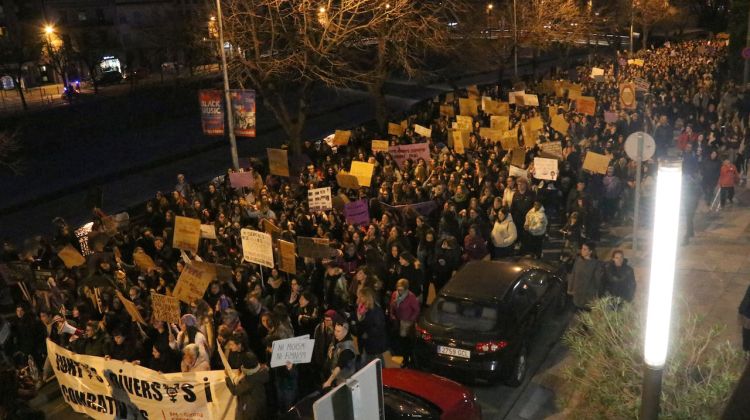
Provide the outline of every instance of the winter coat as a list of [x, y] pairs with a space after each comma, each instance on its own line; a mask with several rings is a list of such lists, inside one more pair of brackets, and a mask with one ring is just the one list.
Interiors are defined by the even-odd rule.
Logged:
[[720, 171], [719, 181], [718, 182], [720, 187], [725, 188], [729, 187], [733, 187], [736, 185], [740, 178], [735, 165], [730, 163], [729, 165], [722, 165]]
[[479, 260], [485, 257], [488, 253], [487, 249], [486, 242], [482, 236], [478, 235], [472, 236], [467, 234], [464, 240], [464, 248], [466, 256], [469, 260]]
[[701, 169], [701, 174], [703, 178], [703, 185], [710, 188], [715, 188], [719, 179], [721, 170], [721, 162], [717, 159], [713, 160], [711, 159], [707, 159], [702, 162]]
[[604, 188], [604, 197], [608, 199], [616, 199], [620, 197], [622, 193], [624, 186], [622, 180], [618, 177], [614, 175], [606, 175], [602, 181]]
[[633, 298], [635, 293], [636, 283], [633, 269], [627, 264], [627, 260], [625, 260], [622, 266], [618, 267], [611, 261], [605, 264], [605, 269], [606, 275], [604, 288], [606, 293], [612, 296], [621, 298], [622, 300], [630, 302]]
[[494, 223], [491, 235], [492, 242], [495, 247], [502, 248], [511, 246], [517, 240], [517, 230], [512, 217], [509, 213], [503, 221]]
[[245, 375], [236, 385], [227, 377], [226, 382], [228, 388], [232, 394], [238, 397], [235, 415], [234, 418], [238, 420], [263, 420], [267, 418], [266, 384], [269, 380], [269, 373], [267, 369], [261, 369], [257, 372], [249, 376]]
[[399, 304], [397, 300], [398, 296], [398, 291], [394, 291], [392, 294], [389, 307], [390, 318], [393, 320], [404, 321], [408, 321], [415, 322], [419, 316], [420, 310], [420, 305], [416, 297], [413, 293], [409, 292], [407, 297]]
[[579, 256], [575, 261], [568, 283], [568, 294], [573, 296], [573, 302], [576, 307], [582, 308], [590, 305], [592, 301], [598, 297], [602, 288], [602, 284], [604, 273], [603, 265], [598, 259], [585, 259]]
[[534, 236], [541, 236], [546, 233], [547, 225], [547, 219], [543, 205], [538, 211], [533, 208], [526, 213], [526, 218], [524, 228], [530, 233]]
[[387, 341], [385, 317], [383, 309], [376, 305], [375, 307], [366, 311], [363, 318], [358, 322], [359, 334], [359, 339], [362, 347], [369, 355], [376, 355], [385, 352], [388, 348]]

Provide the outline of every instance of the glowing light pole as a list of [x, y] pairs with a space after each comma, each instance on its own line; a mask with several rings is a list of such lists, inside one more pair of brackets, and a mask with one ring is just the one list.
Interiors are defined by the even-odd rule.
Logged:
[[681, 160], [661, 160], [657, 176], [655, 212], [652, 245], [652, 256], [649, 286], [644, 355], [645, 366], [641, 405], [641, 420], [654, 420], [658, 418], [663, 369], [665, 364], [669, 340], [669, 335], [678, 233], [679, 212], [680, 208], [682, 177]]

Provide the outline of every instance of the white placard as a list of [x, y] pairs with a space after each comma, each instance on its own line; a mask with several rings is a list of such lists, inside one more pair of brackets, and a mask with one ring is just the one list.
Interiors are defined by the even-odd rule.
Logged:
[[509, 175], [517, 178], [521, 178], [528, 179], [527, 171], [512, 165], [509, 168]]
[[535, 178], [545, 180], [556, 180], [559, 173], [558, 170], [558, 159], [553, 159], [534, 157], [534, 172]]
[[241, 236], [244, 261], [261, 265], [266, 267], [273, 268], [274, 264], [273, 255], [272, 236], [263, 232], [249, 229], [241, 229]]
[[310, 363], [313, 351], [315, 339], [309, 339], [309, 335], [306, 335], [282, 340], [277, 340], [272, 343], [272, 358], [270, 364], [272, 368], [283, 366], [288, 362], [295, 364]]
[[200, 238], [207, 239], [217, 239], [215, 225], [209, 224], [201, 224], [200, 227]]
[[310, 189], [308, 192], [308, 200], [309, 210], [313, 212], [323, 211], [332, 209], [332, 202], [331, 187], [327, 187], [323, 188]]

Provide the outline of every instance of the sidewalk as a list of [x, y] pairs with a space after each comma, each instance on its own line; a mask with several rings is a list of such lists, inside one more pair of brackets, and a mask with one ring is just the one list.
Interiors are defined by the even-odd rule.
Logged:
[[[725, 326], [718, 340], [727, 340], [737, 348], [741, 348], [741, 329], [737, 319], [737, 308], [750, 281], [750, 188], [738, 187], [734, 205], [717, 213], [708, 211], [706, 204], [701, 202], [695, 218], [695, 236], [688, 245], [678, 247], [674, 295], [674, 303], [685, 302], [680, 308], [690, 307], [691, 313], [704, 316], [709, 324]], [[507, 418], [514, 420], [567, 419], [566, 413], [557, 404], [558, 396], [556, 392], [564, 382], [563, 373], [571, 358], [563, 342], [558, 342], [551, 351], [547, 359], [532, 379], [527, 389]], [[639, 252], [632, 252], [630, 240], [632, 226], [624, 226], [611, 229], [610, 234], [622, 238], [617, 247], [624, 250], [630, 265], [635, 269], [637, 285], [635, 303], [644, 308], [646, 304], [650, 265], [651, 219], [642, 215], [643, 223], [639, 230]], [[600, 246], [597, 251], [600, 259], [607, 260], [613, 248]], [[685, 312], [675, 312], [673, 316], [673, 322], [678, 322]]]

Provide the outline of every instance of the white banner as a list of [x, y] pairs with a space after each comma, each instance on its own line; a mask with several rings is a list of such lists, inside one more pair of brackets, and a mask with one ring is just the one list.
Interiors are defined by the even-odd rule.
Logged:
[[551, 159], [535, 157], [534, 160], [534, 174], [535, 178], [545, 180], [556, 180], [558, 175], [558, 159]]
[[249, 229], [241, 229], [241, 236], [243, 255], [245, 261], [261, 265], [266, 267], [273, 268], [274, 264], [272, 241], [272, 236], [263, 232]]
[[225, 385], [225, 371], [213, 371], [163, 374], [128, 362], [109, 360], [100, 357], [80, 355], [69, 351], [47, 340], [48, 356], [57, 379], [64, 399], [75, 411], [97, 419], [138, 419], [181, 420], [234, 418], [237, 400]]
[[310, 211], [315, 212], [328, 210], [332, 209], [332, 204], [331, 187], [326, 187], [324, 188], [317, 188], [308, 190], [308, 203]]
[[315, 340], [309, 338], [309, 335], [305, 335], [287, 339], [277, 340], [272, 343], [272, 356], [270, 364], [272, 368], [285, 365], [288, 362], [295, 364], [310, 363], [312, 355]]

